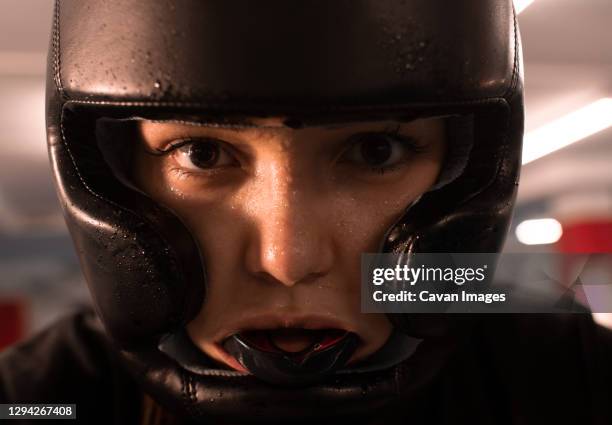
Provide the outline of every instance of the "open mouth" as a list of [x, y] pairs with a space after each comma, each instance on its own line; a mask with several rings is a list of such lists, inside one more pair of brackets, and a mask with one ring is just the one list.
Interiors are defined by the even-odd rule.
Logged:
[[293, 328], [275, 328], [271, 329], [258, 329], [241, 331], [230, 336], [222, 342], [223, 349], [247, 370], [262, 379], [271, 383], [290, 385], [302, 385], [318, 380], [346, 365], [359, 343], [359, 339], [355, 333], [340, 329], [333, 328], [315, 329]]
[[240, 337], [250, 345], [259, 350], [266, 352], [282, 354], [289, 357], [298, 362], [303, 361], [309, 354], [318, 352], [328, 348], [339, 342], [349, 334], [349, 332], [341, 329], [314, 329], [292, 328], [279, 328], [267, 330], [248, 330], [240, 333]]

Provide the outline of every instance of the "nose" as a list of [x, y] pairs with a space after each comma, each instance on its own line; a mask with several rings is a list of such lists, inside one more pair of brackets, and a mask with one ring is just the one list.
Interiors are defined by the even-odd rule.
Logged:
[[291, 287], [299, 283], [311, 282], [328, 274], [334, 262], [333, 239], [323, 209], [325, 203], [310, 184], [290, 176], [287, 170], [282, 171], [276, 170], [265, 183], [261, 182], [267, 189], [257, 191], [257, 199], [253, 199], [251, 205], [255, 205], [252, 220], [255, 228], [249, 241], [246, 254], [247, 270], [261, 279], [278, 283]]

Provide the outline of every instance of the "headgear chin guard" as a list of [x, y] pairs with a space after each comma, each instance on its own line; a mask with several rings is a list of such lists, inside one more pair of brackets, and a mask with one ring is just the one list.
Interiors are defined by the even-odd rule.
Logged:
[[[205, 296], [205, 269], [196, 241], [175, 214], [122, 182], [105, 158], [96, 138], [96, 122], [102, 118], [131, 118], [170, 119], [187, 116], [210, 123], [241, 117], [277, 116], [296, 127], [325, 123], [382, 119], [405, 120], [434, 116], [466, 117], [472, 127], [471, 153], [461, 175], [440, 189], [427, 193], [387, 232], [381, 245], [384, 252], [498, 252], [507, 231], [519, 174], [523, 125], [522, 73], [519, 34], [511, 0], [467, 0], [460, 2], [433, 0], [310, 0], [306, 1], [190, 0], [157, 3], [146, 0], [108, 0], [103, 2], [56, 0], [48, 68], [47, 97], [47, 129], [50, 157], [61, 202], [97, 310], [108, 333], [139, 380], [164, 405], [189, 418], [246, 419], [237, 405], [258, 406], [254, 421], [269, 413], [278, 421], [312, 421], [313, 417], [365, 417], [399, 400], [396, 382], [409, 375], [402, 394], [417, 390], [447, 357], [445, 345], [453, 345], [447, 321], [430, 317], [398, 315], [390, 317], [397, 330], [425, 339], [410, 361], [375, 372], [335, 374], [328, 381], [301, 389], [299, 400], [281, 388], [263, 384], [253, 376], [221, 371], [198, 373], [186, 369], [158, 349], [161, 337], [181, 329], [198, 313]], [[363, 383], [370, 383], [364, 397]]]

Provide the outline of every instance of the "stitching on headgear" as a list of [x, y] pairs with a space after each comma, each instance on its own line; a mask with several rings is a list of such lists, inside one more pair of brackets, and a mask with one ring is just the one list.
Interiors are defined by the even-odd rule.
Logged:
[[[491, 96], [493, 97], [466, 99], [458, 101], [427, 103], [412, 102], [408, 103], [368, 105], [328, 105], [324, 108], [310, 109], [306, 108], [306, 114], [313, 115], [333, 112], [352, 113], [371, 112], [400, 111], [406, 109], [420, 109], [429, 107], [433, 107], [437, 108], [444, 107], [450, 108], [455, 107], [472, 106], [481, 105], [489, 103], [507, 103], [507, 99], [502, 96]], [[73, 98], [68, 101], [69, 104], [117, 107], [161, 107], [194, 108], [202, 109], [205, 108], [218, 109], [225, 113], [238, 112], [244, 112], [243, 109], [254, 108], [254, 104], [234, 105], [228, 108], [227, 104], [198, 102], [152, 101], [122, 101], [100, 100], [92, 100]], [[296, 105], [277, 105], [278, 108], [303, 113], [305, 107]], [[253, 113], [262, 112], [273, 105], [258, 105], [258, 110]]]
[[56, 0], [55, 5], [55, 11], [53, 27], [53, 43], [54, 65], [54, 80], [57, 88], [60, 93], [64, 96], [64, 90], [61, 79], [61, 68], [60, 45], [60, 6], [61, 0]]
[[183, 370], [180, 374], [181, 386], [181, 396], [184, 401], [186, 407], [188, 408], [189, 406], [189, 400], [187, 388], [187, 384], [188, 374], [184, 371]]
[[507, 98], [510, 93], [514, 94], [518, 80], [519, 62], [519, 44], [518, 25], [515, 8], [513, 7], [513, 18], [514, 52], [514, 58], [513, 71], [510, 85], [504, 94], [504, 98]]

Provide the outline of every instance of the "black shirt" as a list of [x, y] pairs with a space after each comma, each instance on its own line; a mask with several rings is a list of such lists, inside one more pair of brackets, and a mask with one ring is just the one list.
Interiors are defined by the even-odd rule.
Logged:
[[[90, 311], [84, 311], [64, 318], [30, 339], [8, 349], [0, 354], [0, 403], [76, 403], [77, 423], [90, 424], [137, 424], [142, 396], [137, 385], [123, 368], [104, 335], [101, 326], [94, 313]], [[31, 423], [42, 425], [49, 421], [32, 420]], [[63, 420], [64, 425], [76, 422]], [[16, 425], [19, 421], [10, 421]]]
[[[397, 412], [398, 423], [417, 424], [426, 423], [437, 424], [612, 424], [612, 332], [594, 324], [589, 314], [527, 316], [484, 316], [477, 322], [468, 342], [453, 355], [452, 359], [429, 388], [424, 388], [419, 400], [407, 400], [406, 410]], [[92, 424], [138, 424], [141, 416], [143, 393], [118, 360], [106, 339], [99, 322], [92, 312], [81, 312], [64, 319], [28, 340], [0, 353], [0, 403], [77, 403], [77, 423]], [[36, 424], [49, 422], [31, 421]]]

